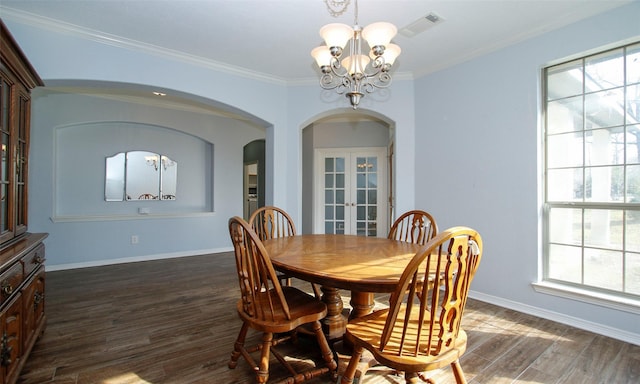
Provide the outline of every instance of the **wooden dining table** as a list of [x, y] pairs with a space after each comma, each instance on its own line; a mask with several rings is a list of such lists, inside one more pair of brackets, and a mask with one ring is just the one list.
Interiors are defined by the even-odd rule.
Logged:
[[327, 317], [322, 321], [325, 332], [330, 340], [340, 339], [344, 334], [347, 321], [343, 315], [343, 304], [338, 290], [342, 289], [351, 291], [351, 311], [348, 318], [358, 317], [370, 313], [374, 306], [374, 294], [393, 292], [407, 264], [422, 246], [411, 243], [383, 238], [348, 235], [322, 234], [307, 234], [271, 239], [263, 242], [275, 269], [297, 278], [321, 285], [322, 299], [327, 306]]

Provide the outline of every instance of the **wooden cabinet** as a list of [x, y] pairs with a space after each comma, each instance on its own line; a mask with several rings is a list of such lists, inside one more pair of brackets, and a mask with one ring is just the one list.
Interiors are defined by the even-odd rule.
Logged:
[[30, 91], [37, 86], [43, 86], [42, 81], [31, 66], [2, 21], [0, 20], [1, 31], [0, 40], [0, 195], [0, 379], [3, 384], [16, 382], [23, 366], [38, 337], [43, 331], [46, 323], [45, 308], [45, 293], [44, 246], [43, 241], [47, 235], [27, 233], [28, 193], [28, 169], [31, 102]]
[[0, 142], [1, 147], [0, 172], [0, 243], [4, 243], [25, 233], [27, 229], [27, 216], [28, 200], [27, 192], [29, 135], [31, 102], [30, 97], [30, 90], [38, 86], [44, 85], [29, 63], [4, 24], [1, 23], [0, 49], [1, 55], [0, 78]]

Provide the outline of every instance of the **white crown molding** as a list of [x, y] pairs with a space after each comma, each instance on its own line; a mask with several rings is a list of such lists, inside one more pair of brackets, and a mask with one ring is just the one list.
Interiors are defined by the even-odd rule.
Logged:
[[3, 19], [9, 19], [16, 22], [59, 33], [65, 34], [111, 46], [137, 51], [141, 51], [158, 56], [172, 59], [242, 77], [279, 85], [288, 85], [286, 80], [269, 75], [226, 64], [194, 55], [153, 45], [87, 28], [18, 10], [0, 5], [0, 9]]

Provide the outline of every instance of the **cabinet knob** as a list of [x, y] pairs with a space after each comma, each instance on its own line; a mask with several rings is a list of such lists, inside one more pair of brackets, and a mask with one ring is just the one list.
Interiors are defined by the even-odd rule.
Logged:
[[32, 260], [32, 263], [35, 264], [42, 264], [44, 263], [46, 259], [41, 255], [38, 253], [37, 252]]
[[10, 282], [6, 281], [3, 281], [0, 287], [0, 288], [4, 294], [8, 296], [12, 294], [13, 292], [13, 288]]

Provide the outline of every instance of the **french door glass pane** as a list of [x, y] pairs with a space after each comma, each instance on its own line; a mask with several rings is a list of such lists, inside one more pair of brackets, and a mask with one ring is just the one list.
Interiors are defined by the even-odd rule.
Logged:
[[325, 183], [324, 197], [325, 225], [325, 233], [330, 234], [345, 234], [344, 219], [345, 189], [345, 157], [325, 157], [325, 163], [324, 175]]
[[356, 193], [357, 215], [357, 234], [363, 236], [377, 236], [377, 201], [372, 201], [368, 199], [372, 191], [377, 191], [377, 174], [378, 170], [376, 157], [367, 157], [364, 156], [356, 158]]

